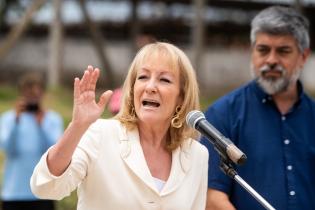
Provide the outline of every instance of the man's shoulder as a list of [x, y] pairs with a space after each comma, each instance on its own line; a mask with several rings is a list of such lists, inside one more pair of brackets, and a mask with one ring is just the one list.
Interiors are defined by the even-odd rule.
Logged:
[[314, 113], [315, 111], [315, 99], [311, 96], [307, 94], [304, 94], [303, 100], [302, 100], [305, 105], [310, 109], [310, 111]]
[[312, 106], [315, 106], [315, 98], [314, 97], [309, 95], [310, 94], [304, 94], [307, 101], [309, 101], [310, 104], [311, 102]]

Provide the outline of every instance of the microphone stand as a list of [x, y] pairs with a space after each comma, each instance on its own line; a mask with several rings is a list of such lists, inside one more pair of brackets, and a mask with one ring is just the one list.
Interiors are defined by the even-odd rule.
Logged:
[[260, 195], [249, 185], [240, 177], [232, 166], [232, 165], [231, 161], [226, 159], [225, 157], [220, 154], [220, 169], [227, 175], [238, 183], [248, 192], [266, 209], [269, 210], [274, 210], [276, 209], [272, 206]]

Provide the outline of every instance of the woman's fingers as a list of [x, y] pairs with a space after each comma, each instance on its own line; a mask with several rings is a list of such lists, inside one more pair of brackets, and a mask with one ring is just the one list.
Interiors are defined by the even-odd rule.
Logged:
[[76, 77], [74, 80], [74, 91], [73, 95], [74, 93], [74, 98], [75, 100], [79, 98], [80, 94], [80, 79]]
[[82, 78], [80, 82], [80, 90], [81, 92], [88, 91], [95, 91], [97, 81], [99, 77], [100, 71], [98, 68], [95, 68], [94, 70], [93, 66], [89, 65], [85, 71]]
[[113, 92], [110, 90], [105, 91], [103, 94], [102, 94], [98, 103], [98, 105], [103, 111], [105, 108], [105, 107], [109, 100]]
[[[89, 65], [85, 71], [81, 79], [77, 78], [75, 78], [74, 83], [74, 99], [79, 99], [82, 94], [87, 91], [95, 91], [96, 87], [96, 84], [100, 74], [100, 70], [97, 68], [94, 69], [93, 66]], [[108, 100], [107, 98], [109, 98], [111, 94], [109, 94], [109, 92], [104, 95], [104, 97], [102, 94], [100, 101], [100, 106], [105, 106]]]
[[92, 79], [92, 77], [94, 70], [93, 66], [89, 65], [88, 66], [87, 70], [89, 74], [88, 74], [86, 86], [86, 90], [89, 90], [87, 91], [91, 90], [90, 86]]
[[90, 74], [88, 70], [85, 70], [83, 75], [80, 81], [80, 89], [81, 93], [87, 90], [88, 85], [89, 75]]
[[91, 79], [89, 85], [89, 90], [95, 91], [97, 81], [99, 77], [100, 71], [98, 68], [95, 68], [93, 72], [91, 74]]

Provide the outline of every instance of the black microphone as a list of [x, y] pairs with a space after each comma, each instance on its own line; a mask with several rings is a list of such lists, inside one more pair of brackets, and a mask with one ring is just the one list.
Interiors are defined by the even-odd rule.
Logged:
[[197, 130], [203, 135], [214, 145], [216, 150], [220, 153], [223, 158], [231, 160], [235, 163], [238, 164], [243, 164], [247, 158], [245, 154], [239, 149], [235, 146], [231, 140], [227, 138], [222, 134], [213, 126], [206, 120], [204, 115], [201, 111], [195, 110], [193, 110], [188, 113], [186, 117], [186, 121], [189, 126]]

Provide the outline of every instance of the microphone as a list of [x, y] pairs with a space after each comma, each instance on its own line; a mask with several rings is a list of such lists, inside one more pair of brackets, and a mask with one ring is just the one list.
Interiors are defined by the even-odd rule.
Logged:
[[186, 121], [189, 126], [197, 130], [203, 135], [214, 145], [216, 150], [227, 160], [232, 160], [234, 163], [239, 164], [243, 164], [247, 158], [245, 154], [239, 149], [235, 146], [231, 140], [227, 138], [222, 134], [213, 126], [206, 120], [204, 115], [201, 111], [195, 110], [193, 110], [188, 113], [186, 117]]

